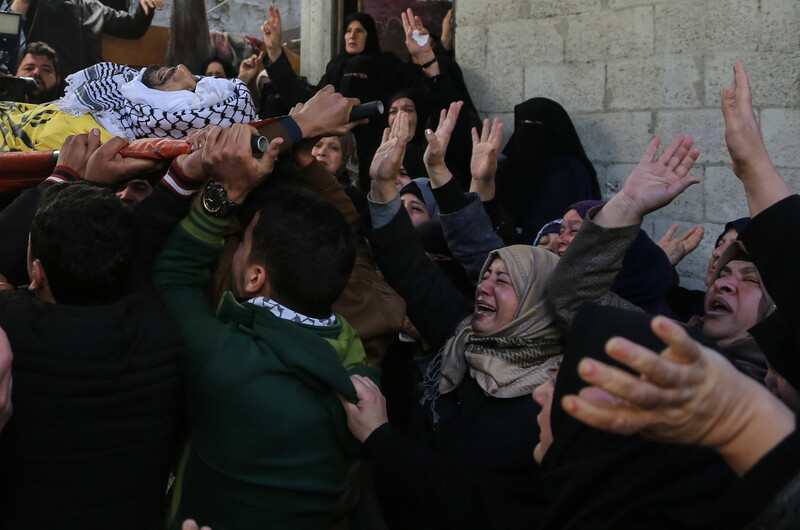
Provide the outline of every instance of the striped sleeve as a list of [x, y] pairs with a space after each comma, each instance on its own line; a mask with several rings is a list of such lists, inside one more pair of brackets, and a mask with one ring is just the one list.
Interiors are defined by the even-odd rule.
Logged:
[[177, 197], [182, 198], [188, 198], [193, 196], [202, 186], [204, 182], [190, 179], [185, 176], [177, 162], [173, 161], [166, 175], [162, 178], [162, 182], [171, 193]]
[[223, 218], [211, 217], [203, 211], [202, 206], [198, 203], [191, 211], [187, 217], [182, 221], [180, 226], [190, 235], [195, 238], [206, 243], [214, 245], [220, 245], [224, 244], [224, 234], [230, 222], [227, 218]]
[[70, 167], [63, 165], [57, 165], [52, 174], [45, 180], [57, 184], [77, 181], [81, 180], [80, 175]]

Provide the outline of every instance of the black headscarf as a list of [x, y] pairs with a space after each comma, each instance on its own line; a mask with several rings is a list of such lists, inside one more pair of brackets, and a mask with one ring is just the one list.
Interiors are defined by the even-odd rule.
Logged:
[[217, 55], [215, 55], [203, 61], [198, 71], [198, 75], [205, 76], [205, 73], [209, 65], [213, 62], [217, 62], [221, 64], [225, 73], [225, 77], [228, 79], [232, 79], [236, 77], [237, 73], [232, 63], [228, 60], [224, 59]]
[[369, 61], [361, 64], [351, 65], [346, 72], [346, 68], [352, 59], [356, 57], [373, 58], [378, 58], [381, 54], [378, 35], [374, 19], [366, 13], [357, 12], [347, 17], [344, 24], [344, 33], [351, 22], [356, 21], [362, 24], [367, 33], [365, 47], [362, 53], [358, 54], [347, 53], [344, 39], [344, 35], [340, 45], [342, 52], [329, 62], [320, 85], [333, 84], [337, 91], [342, 93], [349, 97], [359, 97], [359, 96], [343, 92], [340, 87], [345, 73], [359, 73], [364, 65], [369, 65]]
[[596, 177], [596, 171], [586, 155], [579, 137], [567, 112], [559, 103], [547, 98], [537, 97], [516, 105], [514, 111], [514, 131], [502, 153], [514, 161], [509, 189], [512, 212], [529, 207], [530, 196], [536, 189], [549, 161], [557, 157], [568, 156], [579, 160], [585, 167], [590, 176], [593, 199], [600, 199], [600, 192]]
[[[592, 428], [576, 420], [564, 412], [560, 404], [564, 395], [576, 393], [586, 385], [577, 375], [577, 363], [586, 356], [626, 369], [605, 355], [604, 344], [612, 335], [624, 336], [656, 351], [662, 350], [665, 344], [650, 331], [648, 315], [587, 303], [575, 318], [556, 383], [550, 420], [554, 441], [545, 456], [541, 466], [542, 488], [550, 497], [548, 507], [540, 529], [608, 528], [649, 529], [709, 528], [709, 517], [716, 514], [718, 497], [733, 487], [737, 478], [721, 457], [710, 449], [657, 443], [638, 436], [619, 436]], [[699, 332], [689, 332], [700, 338]]]
[[741, 233], [747, 225], [750, 220], [750, 217], [743, 217], [728, 222], [725, 226], [723, 231], [717, 238], [715, 243], [715, 247], [719, 245], [720, 242], [727, 232], [732, 229], [736, 230], [737, 234]]

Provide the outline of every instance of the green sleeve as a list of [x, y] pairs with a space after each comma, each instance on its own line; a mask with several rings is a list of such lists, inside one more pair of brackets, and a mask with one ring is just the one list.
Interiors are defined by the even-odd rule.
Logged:
[[189, 369], [201, 365], [214, 348], [225, 327], [216, 316], [205, 294], [210, 281], [209, 268], [217, 262], [224, 243], [223, 232], [229, 224], [229, 220], [210, 217], [197, 205], [176, 228], [168, 240], [156, 261], [153, 274], [154, 284], [161, 298], [169, 310], [176, 318], [187, 346], [188, 364]]

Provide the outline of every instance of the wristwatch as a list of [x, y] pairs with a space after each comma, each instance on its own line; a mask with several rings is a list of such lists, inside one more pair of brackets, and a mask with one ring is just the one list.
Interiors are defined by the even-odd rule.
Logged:
[[201, 202], [204, 211], [211, 216], [220, 217], [227, 217], [233, 214], [239, 205], [229, 199], [226, 190], [220, 185], [211, 180], [207, 185], [203, 193]]

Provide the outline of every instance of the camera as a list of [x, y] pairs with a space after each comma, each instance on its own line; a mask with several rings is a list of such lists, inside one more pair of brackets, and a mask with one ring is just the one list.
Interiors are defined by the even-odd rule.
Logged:
[[0, 101], [11, 101], [22, 102], [26, 101], [26, 95], [36, 88], [35, 81], [31, 78], [20, 78], [8, 75], [8, 65], [11, 51], [16, 52], [19, 46], [19, 40], [21, 28], [21, 15], [17, 13], [0, 12]]

